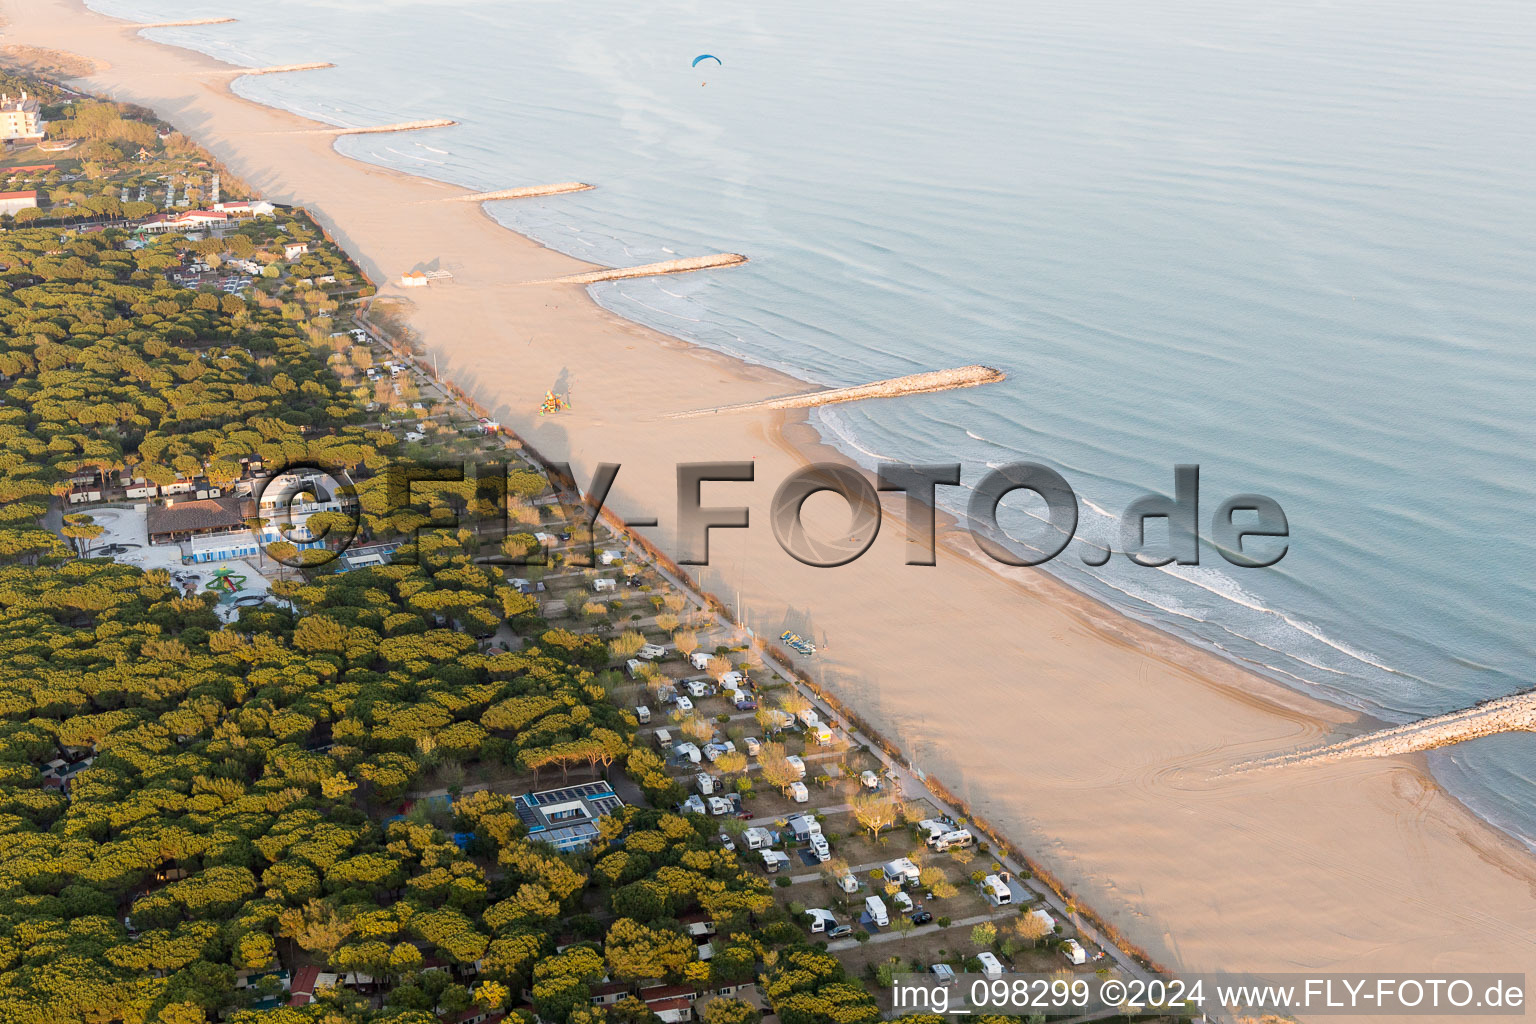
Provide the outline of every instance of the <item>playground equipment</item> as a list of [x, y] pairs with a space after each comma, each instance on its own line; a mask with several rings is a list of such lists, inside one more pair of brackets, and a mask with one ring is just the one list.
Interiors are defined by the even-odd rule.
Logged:
[[549, 389], [541, 402], [540, 415], [552, 414], [571, 409], [571, 405], [567, 395], [558, 395]]
[[235, 573], [226, 567], [215, 571], [205, 588], [210, 591], [221, 591], [227, 594], [235, 594], [243, 590], [248, 578], [244, 575]]

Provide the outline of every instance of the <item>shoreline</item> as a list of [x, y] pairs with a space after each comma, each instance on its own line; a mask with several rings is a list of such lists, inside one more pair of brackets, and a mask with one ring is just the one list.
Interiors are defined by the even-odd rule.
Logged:
[[[1041, 609], [1048, 609], [1056, 621], [1052, 624], [1075, 640], [1079, 630], [1086, 637], [1091, 633], [1098, 645], [1116, 652], [1116, 658], [1131, 661], [1141, 659], [1142, 663], [1133, 667], [1145, 682], [1152, 675], [1180, 677], [1185, 689], [1203, 690], [1246, 708], [1251, 718], [1248, 724], [1254, 728], [1245, 734], [1238, 730], [1233, 731], [1256, 750], [1266, 751], [1295, 749], [1323, 736], [1338, 737], [1356, 732], [1365, 720], [1365, 716], [1351, 709], [1325, 704], [1320, 698], [1286, 687], [1239, 664], [1222, 659], [1216, 654], [1197, 648], [1175, 635], [1129, 617], [1094, 597], [1072, 589], [1057, 579], [1046, 574], [1009, 571], [1005, 567], [982, 563], [968, 567], [960, 566], [949, 573], [951, 577], [959, 575], [963, 585], [949, 587], [948, 593], [967, 597], [967, 585], [975, 584], [979, 572], [1002, 583], [1006, 589], [1018, 589], [1037, 599]], [[1043, 817], [1030, 823], [1027, 810], [1023, 828], [1017, 827], [1010, 819], [1018, 819], [1017, 805], [1000, 814], [987, 807], [992, 794], [984, 792], [984, 799], [978, 800], [966, 793], [967, 768], [974, 772], [984, 771], [986, 767], [968, 763], [952, 745], [925, 739], [922, 723], [915, 725], [902, 707], [883, 707], [890, 704], [911, 706], [922, 701], [923, 688], [919, 686], [915, 691], [911, 685], [880, 688], [883, 680], [872, 675], [871, 662], [878, 663], [882, 660], [877, 657], [865, 660], [858, 657], [858, 652], [846, 661], [841, 661], [843, 629], [838, 629], [838, 650], [830, 657], [819, 659], [813, 667], [820, 669], [821, 685], [846, 705], [857, 709], [877, 726], [881, 732], [906, 751], [911, 761], [945, 780], [952, 789], [966, 797], [979, 814], [991, 821], [1002, 832], [1011, 837], [1021, 849], [1044, 851], [1044, 856], [1034, 855], [1049, 865], [1054, 873], [1118, 928], [1127, 914], [1134, 920], [1147, 915], [1138, 905], [1147, 901], [1135, 899], [1135, 887], [1143, 880], [1137, 877], [1134, 856], [1128, 858], [1122, 853], [1119, 858], [1109, 857], [1110, 866], [1106, 868], [1104, 857], [1098, 856], [1092, 865], [1082, 865], [1082, 859], [1087, 855], [1079, 851], [1094, 846], [1095, 842], [1063, 838], [1061, 825], [1054, 826]], [[760, 364], [744, 363], [731, 356], [697, 346], [683, 340], [657, 332], [625, 320], [590, 298], [583, 287], [558, 284], [535, 286], [523, 284], [509, 285], [504, 277], [499, 280], [467, 282], [470, 287], [481, 289], [487, 297], [496, 301], [499, 310], [520, 315], [507, 317], [505, 322], [510, 325], [514, 319], [536, 322], [547, 328], [553, 319], [560, 328], [567, 327], [571, 317], [582, 320], [591, 338], [596, 340], [589, 350], [610, 355], [625, 348], [635, 350], [647, 345], [656, 350], [669, 351], [680, 358], [672, 360], [671, 370], [681, 365], [700, 375], [713, 373], [722, 376], [721, 380], [710, 382], [722, 389], [720, 393], [730, 397], [741, 396], [744, 401], [758, 400], [782, 393], [786, 385], [805, 383]], [[445, 363], [444, 377], [459, 383], [466, 392], [497, 412], [536, 448], [553, 458], [567, 456], [587, 467], [596, 459], [590, 447], [579, 442], [584, 439], [566, 435], [568, 429], [573, 436], [580, 429], [586, 434], [596, 436], [606, 443], [616, 429], [621, 430], [640, 423], [658, 433], [662, 433], [660, 420], [650, 420], [656, 411], [655, 404], [611, 419], [603, 418], [609, 408], [619, 409], [621, 403], [616, 399], [608, 407], [600, 408], [594, 423], [580, 423], [576, 421], [541, 423], [534, 419], [527, 431], [522, 426], [531, 419], [528, 408], [519, 412], [509, 403], [518, 393], [516, 389], [501, 381], [492, 378], [489, 364], [482, 358], [478, 360], [455, 350], [452, 344], [442, 340], [451, 336], [453, 322], [458, 311], [443, 308], [445, 304], [437, 295], [422, 295], [410, 317], [414, 326], [421, 332], [429, 348], [443, 358]], [[751, 423], [751, 417], [742, 417], [742, 432], [732, 428], [733, 436], [729, 438], [717, 436], [703, 440], [668, 425], [666, 432], [673, 441], [686, 438], [700, 441], [701, 450], [696, 457], [692, 451], [684, 451], [683, 458], [723, 456], [729, 458], [744, 458], [739, 446], [732, 452], [732, 444], [745, 439], [774, 448], [779, 453], [773, 464], [780, 467], [789, 466], [830, 456], [841, 462], [849, 461], [818, 432], [804, 413], [778, 414]], [[1449, 806], [1442, 804], [1439, 811], [1451, 832], [1459, 836], [1465, 830], [1473, 834], [1479, 829], [1492, 832], [1492, 836], [1472, 835], [1470, 841], [1461, 836], [1469, 848], [1476, 849], [1489, 839], [1497, 839], [1517, 845], [1527, 859], [1525, 865], [1505, 863], [1501, 868], [1513, 880], [1522, 873], [1527, 886], [1536, 875], [1526, 850], [1516, 839], [1496, 830], [1495, 826], [1475, 816], [1472, 810], [1448, 795], [1442, 786], [1427, 774], [1427, 759], [1420, 756], [1416, 758], [1396, 758], [1366, 766], [1364, 770], [1339, 770], [1336, 765], [1333, 769], [1313, 770], [1286, 777], [1299, 783], [1305, 778], [1315, 784], [1319, 777], [1337, 780], [1362, 778], [1379, 782], [1384, 777], [1395, 777], [1403, 770], [1421, 774], [1417, 785], [1430, 787], [1430, 795], [1408, 801], [1416, 806], [1434, 803], [1436, 790]], [[384, 285], [380, 290], [383, 296], [397, 299], [409, 297], [388, 284], [404, 267], [385, 267], [382, 261], [389, 258], [388, 254], [353, 238], [360, 229], [357, 224], [348, 222], [347, 216], [334, 213], [321, 203], [310, 202], [296, 196], [299, 205], [303, 205], [335, 234], [338, 243], [345, 247]], [[763, 551], [738, 542], [736, 537], [722, 537], [717, 534], [713, 545], [721, 548], [725, 557], [717, 560], [716, 564], [735, 568], [748, 608], [774, 608], [783, 603], [784, 584], [776, 591], [762, 581], [752, 579], [748, 569], [748, 562], [763, 558]], [[1193, 955], [1189, 963], [1179, 964], [1186, 958], [1178, 953], [1190, 940], [1180, 941], [1173, 936], [1207, 926], [1174, 915], [1163, 900], [1159, 913], [1167, 914], [1161, 922], [1161, 930], [1154, 921], [1152, 934], [1154, 940], [1164, 938], [1168, 951], [1152, 949], [1146, 935], [1131, 934], [1124, 926], [1121, 931], [1156, 958], [1184, 967], [1209, 966], [1205, 952]], [[134, 33], [120, 33], [125, 53], [137, 49], [163, 51], [185, 57], [178, 59], [161, 58], [163, 63], [178, 67], [184, 77], [195, 77], [211, 66], [225, 67], [223, 63], [197, 52], [147, 40]], [[331, 138], [325, 138], [321, 144], [329, 150], [330, 159], [362, 171], [352, 173], [351, 177], [366, 179], [393, 178], [418, 183], [413, 189], [430, 189], [441, 192], [443, 188], [458, 188], [438, 180], [365, 163], [343, 155], [333, 149]], [[193, 128], [192, 132], [222, 160], [260, 191], [274, 198], [272, 188], [240, 167], [241, 159], [249, 163], [251, 153], [240, 150], [241, 142], [230, 136], [221, 137], [215, 132], [211, 140], [208, 133]], [[512, 248], [511, 239], [517, 239], [517, 245], [537, 250], [536, 255], [523, 261], [529, 264], [594, 267], [581, 261], [518, 235], [500, 224], [481, 203], [479, 213], [495, 230], [508, 236], [509, 244], [497, 248]], [[1064, 663], [1057, 675], [1080, 685], [1081, 689], [1102, 688], [1106, 685], [1092, 680], [1093, 667], [1082, 664], [1066, 664], [1072, 660], [1048, 648], [1030, 652], [1049, 660], [1058, 660]], [[262, 106], [235, 94], [228, 87], [228, 81], [214, 87], [200, 81], [196, 85], [210, 92], [216, 92], [230, 103], [243, 104], [260, 111], [269, 111], [278, 116], [275, 120], [316, 124], [288, 112]], [[653, 515], [658, 511], [653, 500], [648, 508], [643, 503], [647, 495], [626, 486], [625, 474], [621, 474], [616, 490], [625, 491], [613, 499], [635, 515]], [[950, 529], [943, 531], [941, 542], [953, 558], [969, 558], [972, 553], [965, 550], [970, 540], [963, 534]], [[922, 750], [925, 743], [934, 751], [943, 751], [942, 757], [954, 762], [960, 761], [958, 775], [961, 782], [957, 788], [955, 776], [941, 766], [930, 769]], [[552, 308], [563, 313], [558, 317], [542, 314], [544, 320], [528, 316], [525, 308], [529, 293], [539, 298], [561, 300], [559, 304], [545, 302], [545, 309]], [[872, 581], [860, 586], [856, 583], [851, 587], [843, 580], [842, 593], [879, 593], [879, 586], [903, 577], [888, 573], [884, 576], [872, 575]], [[1242, 747], [1229, 747], [1230, 740], [1205, 751], [1204, 761], [1214, 763], [1223, 759], [1240, 760]], [[706, 569], [699, 573], [701, 587], [718, 592], [732, 581], [717, 569]], [[107, 60], [108, 67], [99, 67], [90, 80], [96, 85], [103, 78], [111, 79], [121, 70], [130, 82], [134, 79], [134, 71], [124, 71], [122, 62]], [[789, 593], [815, 593], [800, 581], [815, 579], [802, 570], [791, 570], [784, 575], [794, 577], [794, 581], [787, 584]], [[1186, 755], [1186, 763], [1177, 764], [1170, 770], [1181, 771], [1189, 776], [1182, 781], [1210, 786], [1210, 780], [1197, 778], [1192, 774], [1191, 763], [1197, 770], [1203, 762], [1197, 757], [1190, 763]], [[1051, 708], [1045, 717], [1048, 722], [1077, 720], [1071, 709]], [[1116, 876], [1125, 876], [1130, 887], [1131, 896], [1116, 893], [1117, 887], [1111, 881], [1106, 890], [1105, 881]], [[1082, 785], [1080, 779], [1068, 778], [1059, 782], [1076, 791], [1094, 791], [1095, 787]], [[284, 187], [315, 192], [314, 182], [288, 178], [293, 183]], [[1474, 860], [1480, 860], [1485, 864], [1498, 857], [1497, 850], [1484, 846], [1484, 855], [1474, 855]], [[523, 359], [522, 345], [517, 345], [504, 357], [497, 355], [498, 359], [517, 361]], [[58, 13], [70, 6], [58, 0], [37, 4]], [[1529, 941], [1519, 947], [1526, 963], [1536, 964]], [[543, 364], [551, 368], [566, 361], [559, 353], [551, 362], [542, 351]], [[1136, 830], [1125, 831], [1118, 842], [1136, 844]], [[592, 363], [577, 359], [574, 348], [569, 362], [584, 370]], [[120, 96], [161, 109], [152, 99], [147, 103], [142, 95]], [[1394, 780], [1388, 788], [1396, 794], [1400, 785], [1413, 789], [1413, 783]], [[1218, 711], [1207, 724], [1213, 730], [1225, 715]], [[167, 119], [180, 124], [174, 109], [160, 111]], [[1162, 667], [1154, 671], [1147, 669], [1147, 661], [1158, 661]], [[642, 363], [651, 361], [643, 354], [624, 364], [628, 366], [638, 360]], [[1055, 753], [1070, 755], [1072, 745], [1068, 743]], [[678, 406], [686, 409], [690, 395], [675, 396], [682, 399]], [[579, 469], [577, 478], [584, 479], [590, 475], [590, 469]], [[648, 537], [652, 542], [665, 549], [665, 539]], [[493, 315], [481, 319], [480, 323], [496, 323], [497, 317]], [[816, 613], [803, 610], [798, 613], [812, 621]], [[293, 150], [312, 144], [295, 139]], [[88, 12], [87, 17], [108, 21], [107, 17]], [[1043, 702], [1049, 696], [1036, 693], [1029, 696]], [[1114, 754], [1113, 744], [1101, 748], [1105, 754]], [[47, 40], [47, 45], [57, 45], [60, 38], [56, 36]], [[774, 483], [782, 477], [782, 472], [766, 478]], [[1056, 859], [1065, 861], [1066, 870], [1052, 860], [1053, 851]], [[464, 278], [454, 288], [468, 290]], [[876, 693], [861, 695], [860, 690], [867, 690], [877, 687]], [[1091, 728], [1097, 724], [1091, 715], [1086, 721]], [[602, 392], [605, 398], [614, 398], [610, 389]], [[114, 88], [109, 87], [103, 90], [109, 94], [118, 95]], [[1383, 930], [1376, 938], [1384, 940], [1389, 936]], [[511, 295], [514, 290], [524, 291], [524, 297]], [[1055, 635], [1048, 630], [1042, 636], [1047, 640]], [[1252, 870], [1259, 875], [1262, 884], [1262, 871], [1257, 866]], [[570, 305], [576, 311], [567, 315], [564, 309]], [[1074, 826], [1081, 831], [1087, 827], [1083, 822]], [[1101, 656], [1098, 665], [1103, 668], [1106, 656]], [[964, 665], [955, 667], [956, 675], [963, 671]], [[714, 434], [723, 435], [726, 429], [722, 427]], [[203, 103], [213, 102], [205, 96], [200, 98]], [[926, 693], [930, 702], [933, 696], [931, 689]], [[1444, 900], [1448, 903], [1453, 899], [1448, 893]], [[886, 557], [891, 558], [888, 545], [881, 545], [887, 548]], [[1001, 614], [1002, 620], [1006, 622], [1011, 617]], [[1128, 735], [1136, 735], [1137, 730], [1133, 727]], [[192, 65], [192, 70], [187, 70], [180, 65]], [[534, 280], [533, 276], [525, 276], [521, 280]], [[599, 338], [593, 324], [601, 329]], [[1528, 908], [1525, 920], [1531, 921]], [[379, 225], [371, 225], [376, 234]], [[995, 587], [989, 592], [995, 595], [998, 591]], [[1106, 795], [1103, 799], [1107, 804], [1111, 799]], [[619, 342], [620, 349], [615, 349], [614, 342]], [[1278, 726], [1274, 719], [1279, 719], [1283, 726]], [[1017, 732], [1010, 732], [1016, 742]], [[931, 657], [927, 663], [931, 668], [933, 661]], [[659, 375], [665, 379], [667, 375], [664, 371]], [[623, 459], [627, 467], [631, 459]], [[735, 567], [732, 559], [740, 559]], [[94, 55], [87, 54], [87, 59], [94, 59]], [[933, 753], [932, 757], [939, 758], [941, 754]], [[20, 19], [12, 17], [13, 25]], [[1516, 884], [1517, 892], [1524, 886]], [[20, 18], [30, 18], [30, 12]], [[654, 488], [649, 497], [655, 498]], [[583, 396], [582, 403], [585, 409], [586, 400]], [[905, 699], [892, 701], [897, 696]], [[714, 449], [706, 454], [705, 448]], [[896, 691], [888, 694], [885, 689]], [[537, 390], [543, 390], [541, 382]], [[908, 573], [920, 571], [908, 569]], [[1179, 844], [1175, 842], [1175, 854]], [[1193, 869], [1185, 869], [1194, 875]], [[1073, 878], [1075, 872], [1081, 878]], [[1220, 944], [1220, 936], [1214, 940]], [[769, 461], [759, 458], [760, 463]], [[196, 67], [202, 61], [203, 67]]]

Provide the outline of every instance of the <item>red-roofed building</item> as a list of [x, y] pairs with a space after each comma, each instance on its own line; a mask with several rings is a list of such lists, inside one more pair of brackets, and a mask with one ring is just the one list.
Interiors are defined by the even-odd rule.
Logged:
[[313, 995], [321, 970], [320, 966], [306, 966], [297, 969], [294, 973], [290, 988], [291, 994], [288, 1005], [294, 1007], [301, 1007], [313, 1001]]
[[23, 209], [36, 209], [38, 205], [38, 192], [34, 190], [22, 191], [0, 192], [0, 214], [9, 214], [13, 215]]
[[683, 1024], [694, 1019], [693, 1005], [690, 999], [683, 997], [672, 998], [647, 1002], [648, 1009], [666, 1024]]

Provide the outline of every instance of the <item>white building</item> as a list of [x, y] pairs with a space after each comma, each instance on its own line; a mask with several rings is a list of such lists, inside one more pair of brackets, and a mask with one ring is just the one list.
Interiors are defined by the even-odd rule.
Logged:
[[38, 208], [38, 192], [34, 190], [20, 191], [0, 192], [0, 215], [8, 214], [13, 215], [21, 210]]
[[30, 97], [24, 89], [17, 98], [6, 93], [0, 95], [0, 141], [41, 140], [45, 135], [45, 125], [40, 116], [40, 105], [36, 97]]

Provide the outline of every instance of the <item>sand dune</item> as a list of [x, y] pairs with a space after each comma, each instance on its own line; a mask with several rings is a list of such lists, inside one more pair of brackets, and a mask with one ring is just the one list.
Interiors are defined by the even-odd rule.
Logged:
[[[752, 529], [714, 531], [704, 584], [735, 595], [760, 632], [791, 628], [816, 640], [822, 651], [804, 666], [1059, 877], [1155, 958], [1176, 967], [1209, 970], [1536, 970], [1536, 861], [1437, 789], [1414, 758], [1353, 760], [1229, 777], [1229, 766], [1344, 738], [1368, 727], [1349, 712], [1297, 695], [1075, 595], [1039, 571], [1006, 570], [981, 560], [964, 531], [945, 530], [936, 568], [905, 566], [903, 529], [893, 516], [868, 554], [839, 570], [810, 569], [782, 553], [766, 523], [775, 486], [806, 460], [835, 460], [796, 412], [773, 411], [668, 420], [668, 413], [754, 403], [806, 390], [803, 382], [688, 346], [602, 311], [570, 277], [601, 270], [511, 234], [470, 203], [431, 203], [464, 190], [342, 158], [312, 122], [252, 104], [206, 84], [217, 62], [125, 33], [72, 0], [0, 0], [14, 40], [84, 55], [102, 66], [87, 82], [187, 126], [231, 169], [275, 201], [305, 204], [381, 283], [426, 259], [454, 266], [455, 288], [414, 289], [412, 321], [444, 372], [551, 458], [568, 459], [582, 481], [599, 461], [622, 463], [609, 505], [623, 518], [660, 517], [651, 539], [671, 551], [678, 461], [751, 461], [754, 483], [708, 485], [707, 504], [749, 506]], [[574, 412], [538, 417], [540, 396], [557, 384], [573, 395]], [[841, 508], [819, 515], [807, 504], [809, 530], [842, 528]]]

